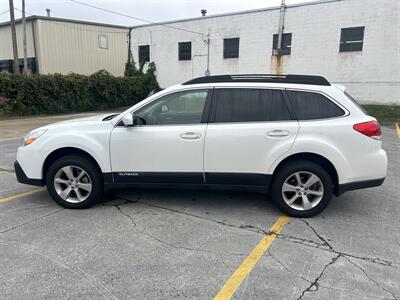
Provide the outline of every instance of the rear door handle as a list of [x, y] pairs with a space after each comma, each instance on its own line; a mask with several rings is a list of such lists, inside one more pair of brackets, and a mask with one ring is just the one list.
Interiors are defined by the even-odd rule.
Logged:
[[195, 140], [200, 138], [201, 136], [201, 134], [196, 132], [188, 132], [180, 134], [180, 138], [182, 139], [189, 140]]
[[272, 137], [285, 137], [289, 136], [289, 131], [285, 130], [272, 130], [267, 133], [267, 136]]

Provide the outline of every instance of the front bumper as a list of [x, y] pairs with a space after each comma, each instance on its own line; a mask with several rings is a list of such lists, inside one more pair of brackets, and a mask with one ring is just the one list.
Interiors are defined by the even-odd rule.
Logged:
[[353, 190], [368, 188], [375, 187], [382, 185], [385, 179], [386, 178], [381, 178], [379, 179], [368, 180], [362, 181], [352, 182], [338, 185], [335, 190], [335, 196], [339, 196], [345, 192]]
[[42, 180], [40, 179], [34, 179], [28, 178], [23, 170], [17, 161], [14, 162], [14, 167], [16, 175], [18, 182], [25, 184], [39, 186], [43, 186], [44, 184]]

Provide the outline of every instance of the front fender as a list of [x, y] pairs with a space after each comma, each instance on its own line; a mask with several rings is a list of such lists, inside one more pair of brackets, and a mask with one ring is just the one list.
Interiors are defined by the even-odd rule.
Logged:
[[55, 151], [64, 148], [76, 148], [86, 152], [95, 159], [103, 173], [111, 171], [111, 167], [109, 151], [109, 139], [112, 126], [109, 122], [104, 124], [96, 124], [96, 126], [86, 126], [84, 127], [76, 126], [69, 128], [63, 128], [57, 127], [51, 128], [39, 139], [30, 145], [19, 148], [17, 154], [17, 160], [28, 177], [34, 179], [42, 179], [44, 162], [49, 155]]

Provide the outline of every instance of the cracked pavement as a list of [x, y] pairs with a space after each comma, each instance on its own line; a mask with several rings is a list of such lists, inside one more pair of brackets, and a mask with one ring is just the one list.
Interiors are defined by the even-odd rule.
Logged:
[[[0, 299], [48, 298], [163, 299], [211, 299], [222, 287], [226, 281], [265, 235], [277, 234], [275, 240], [234, 295], [235, 299], [400, 299], [400, 141], [392, 128], [383, 127], [384, 148], [388, 151], [390, 165], [388, 177], [383, 186], [373, 189], [350, 192], [334, 199], [328, 208], [318, 216], [308, 219], [291, 219], [279, 234], [268, 231], [281, 213], [262, 194], [235, 192], [162, 190], [122, 190], [108, 193], [102, 203], [88, 210], [69, 210], [58, 207], [44, 191], [0, 204]], [[29, 190], [34, 188], [16, 183], [11, 167], [20, 139], [0, 141], [0, 198]]]

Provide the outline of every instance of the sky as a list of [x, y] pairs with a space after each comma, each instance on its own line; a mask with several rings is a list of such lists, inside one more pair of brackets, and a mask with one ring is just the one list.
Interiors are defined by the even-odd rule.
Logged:
[[[200, 16], [200, 9], [207, 9], [207, 15], [211, 15], [230, 12], [261, 8], [276, 6], [280, 6], [281, 0], [175, 0], [107, 0], [78, 0], [78, 1], [131, 16], [140, 18], [154, 22], [173, 20]], [[46, 15], [46, 8], [51, 9], [51, 16], [55, 17], [90, 21], [128, 26], [143, 24], [144, 22], [87, 7], [81, 4], [75, 3], [70, 0], [25, 0], [27, 15]], [[9, 13], [7, 12], [9, 8], [9, 0], [0, 0], [0, 22], [9, 21]], [[14, 5], [16, 9], [15, 14], [16, 18], [21, 17], [20, 9], [22, 0], [14, 0]], [[291, 4], [303, 2], [309, 2], [313, 0], [286, 0], [286, 4]]]

